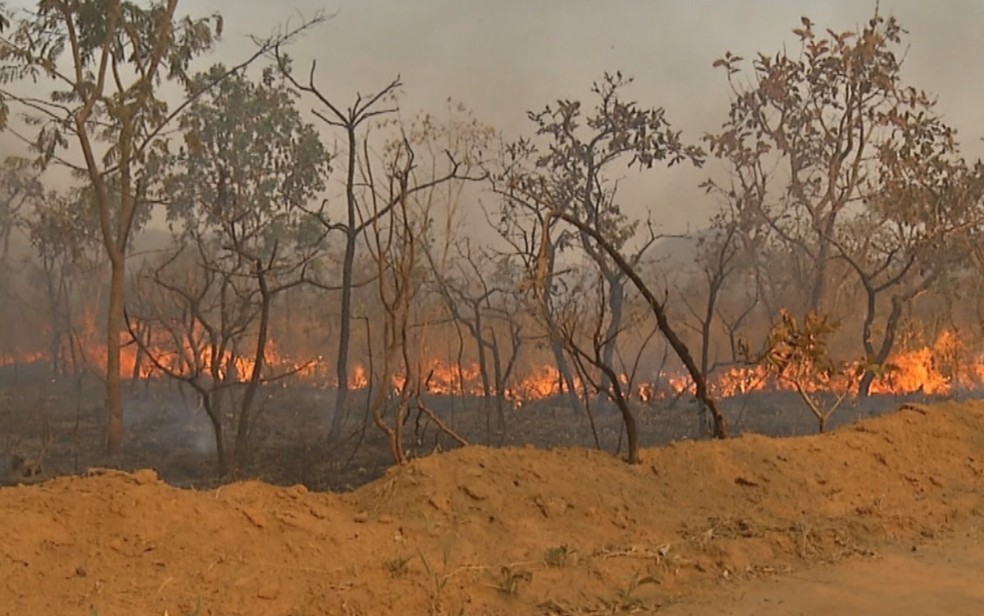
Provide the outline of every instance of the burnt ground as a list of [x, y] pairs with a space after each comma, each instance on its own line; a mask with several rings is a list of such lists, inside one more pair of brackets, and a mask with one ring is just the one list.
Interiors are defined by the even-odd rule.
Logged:
[[[126, 445], [123, 453], [110, 458], [103, 452], [105, 416], [101, 383], [96, 378], [54, 381], [46, 379], [40, 366], [0, 366], [0, 484], [35, 482], [56, 476], [80, 474], [93, 467], [127, 470], [153, 468], [164, 481], [179, 487], [211, 488], [227, 480], [217, 478], [212, 429], [192, 392], [165, 381], [133, 382], [126, 385]], [[386, 441], [367, 417], [364, 394], [357, 393], [341, 439], [331, 443], [326, 441], [334, 392], [297, 383], [263, 389], [247, 462], [233, 479], [256, 479], [279, 485], [301, 485], [313, 490], [349, 491], [382, 476], [392, 461]], [[432, 396], [425, 403], [471, 444], [499, 447], [588, 447], [615, 453], [624, 452], [624, 436], [619, 413], [596, 403], [591, 414], [572, 410], [562, 397], [528, 403], [519, 408], [503, 407], [504, 429], [500, 429], [495, 403], [479, 398]], [[793, 392], [758, 392], [721, 401], [734, 435], [749, 432], [772, 436], [813, 435], [817, 422]], [[704, 439], [697, 405], [690, 399], [678, 398], [636, 406], [641, 447], [655, 447], [678, 441]], [[456, 448], [457, 444], [416, 413], [407, 422], [406, 446], [415, 458]], [[927, 397], [876, 396], [859, 403], [846, 403], [831, 419], [829, 429], [896, 409], [906, 401], [927, 402]], [[41, 458], [41, 474], [30, 478], [11, 469], [12, 460], [19, 457], [31, 464]]]

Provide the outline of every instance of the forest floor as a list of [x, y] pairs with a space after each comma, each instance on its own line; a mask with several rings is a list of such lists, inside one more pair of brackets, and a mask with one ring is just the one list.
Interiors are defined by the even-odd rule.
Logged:
[[683, 441], [644, 450], [642, 464], [630, 467], [609, 453], [582, 448], [468, 447], [416, 459], [344, 494], [254, 481], [180, 488], [164, 483], [154, 470], [125, 471], [95, 468], [35, 484], [0, 488], [0, 613], [108, 615], [521, 614], [567, 615], [659, 613], [694, 616], [699, 614], [982, 613], [984, 554], [984, 402], [949, 402], [935, 405], [908, 404], [898, 411], [846, 425], [826, 435], [779, 438], [750, 434], [725, 441]]

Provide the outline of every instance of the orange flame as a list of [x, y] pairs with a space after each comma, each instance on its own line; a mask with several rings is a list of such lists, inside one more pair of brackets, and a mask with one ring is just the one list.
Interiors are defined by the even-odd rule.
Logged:
[[[956, 331], [945, 330], [930, 344], [917, 348], [897, 350], [889, 359], [885, 368], [871, 383], [872, 394], [903, 394], [952, 395], [955, 391], [981, 389], [984, 385], [984, 353], [969, 353]], [[478, 363], [459, 364], [431, 359], [424, 361], [417, 371], [426, 392], [437, 395], [484, 396], [485, 389]], [[731, 367], [711, 375], [708, 384], [711, 394], [720, 399], [765, 390], [792, 390], [793, 384], [776, 380], [763, 365]], [[277, 341], [270, 340], [264, 359], [270, 373], [293, 373], [295, 378], [325, 386], [334, 386], [335, 380], [330, 364], [321, 357], [301, 361], [281, 351]], [[503, 394], [516, 405], [558, 395], [563, 391], [559, 372], [553, 365], [543, 365], [513, 379]], [[148, 344], [157, 361], [178, 374], [189, 374], [192, 369], [211, 370], [213, 360], [209, 348], [192, 349], [190, 345], [178, 349], [170, 338], [154, 336]], [[682, 372], [650, 376], [632, 383], [631, 397], [644, 403], [693, 392], [692, 380]], [[139, 358], [139, 349], [127, 333], [122, 335], [122, 374], [142, 379], [162, 378], [161, 371], [145, 358]], [[94, 368], [105, 370], [106, 361], [105, 349], [93, 320], [79, 332], [86, 361]], [[225, 351], [218, 361], [217, 372], [223, 379], [231, 369], [234, 380], [246, 381], [254, 368], [253, 357]], [[0, 355], [0, 366], [48, 361], [49, 357], [45, 352], [28, 352], [21, 349]], [[846, 377], [832, 377], [805, 384], [806, 390], [843, 392], [854, 386]], [[349, 388], [362, 390], [370, 385], [371, 376], [365, 366], [355, 363], [349, 378]], [[394, 375], [391, 385], [397, 389], [403, 386], [405, 375]], [[575, 378], [575, 394], [583, 395], [583, 383]], [[618, 378], [623, 387], [631, 383], [626, 374]]]

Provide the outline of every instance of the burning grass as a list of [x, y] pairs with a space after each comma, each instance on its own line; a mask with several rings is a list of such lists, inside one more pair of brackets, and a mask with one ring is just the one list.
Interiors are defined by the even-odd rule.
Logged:
[[[894, 352], [872, 383], [871, 394], [948, 396], [963, 392], [976, 391], [984, 387], [984, 354], [966, 349], [957, 331], [943, 330], [931, 343]], [[432, 357], [420, 357], [417, 373], [425, 376], [425, 390], [428, 394], [455, 396], [485, 396], [487, 388], [478, 362], [457, 363]], [[716, 371], [709, 378], [709, 388], [715, 397], [726, 398], [762, 391], [794, 391], [793, 385], [775, 377], [764, 364], [730, 366]], [[269, 374], [291, 374], [292, 381], [308, 386], [335, 387], [334, 366], [322, 356], [306, 358], [283, 351], [275, 340], [267, 343], [264, 363]], [[563, 380], [553, 364], [531, 365], [524, 373], [519, 373], [505, 389], [503, 396], [517, 405], [558, 396], [564, 392]], [[693, 391], [692, 382], [683, 372], [663, 371], [619, 376], [624, 385], [633, 384], [629, 390], [635, 400], [644, 403], [680, 397]], [[211, 349], [191, 338], [178, 348], [171, 339], [161, 338], [147, 343], [149, 352], [163, 365], [180, 375], [195, 368], [209, 373], [213, 361]], [[126, 333], [122, 357], [122, 372], [135, 380], [165, 378]], [[241, 382], [252, 372], [253, 359], [226, 350], [221, 355], [219, 374], [225, 377], [227, 371]], [[24, 365], [50, 362], [50, 357], [43, 351], [10, 351], [0, 357], [0, 366]], [[853, 386], [842, 374], [804, 384], [809, 392], [827, 391], [838, 394]], [[80, 364], [98, 372], [105, 370], [105, 353], [93, 335], [92, 342], [81, 347], [86, 350]], [[349, 387], [356, 390], [369, 388], [371, 376], [366, 364], [355, 363], [349, 381]], [[396, 392], [403, 387], [406, 377], [398, 373], [392, 377], [391, 386]], [[583, 395], [583, 383], [575, 376], [575, 394]], [[847, 362], [848, 371], [855, 365]]]

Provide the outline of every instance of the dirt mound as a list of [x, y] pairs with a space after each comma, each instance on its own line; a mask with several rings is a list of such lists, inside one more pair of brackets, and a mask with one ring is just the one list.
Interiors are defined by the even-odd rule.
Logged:
[[971, 526], [984, 512], [984, 404], [953, 404], [910, 408], [822, 436], [782, 440], [750, 436], [723, 442], [686, 442], [644, 452], [644, 464], [632, 468], [605, 454], [592, 451], [470, 448], [418, 460], [349, 495], [323, 494], [250, 482], [199, 492], [169, 488], [149, 470], [131, 474], [109, 471], [0, 490], [0, 612], [12, 614], [403, 614], [587, 614], [640, 613], [720, 589], [723, 584], [796, 570], [850, 556], [864, 556], [900, 542], [918, 542]]

